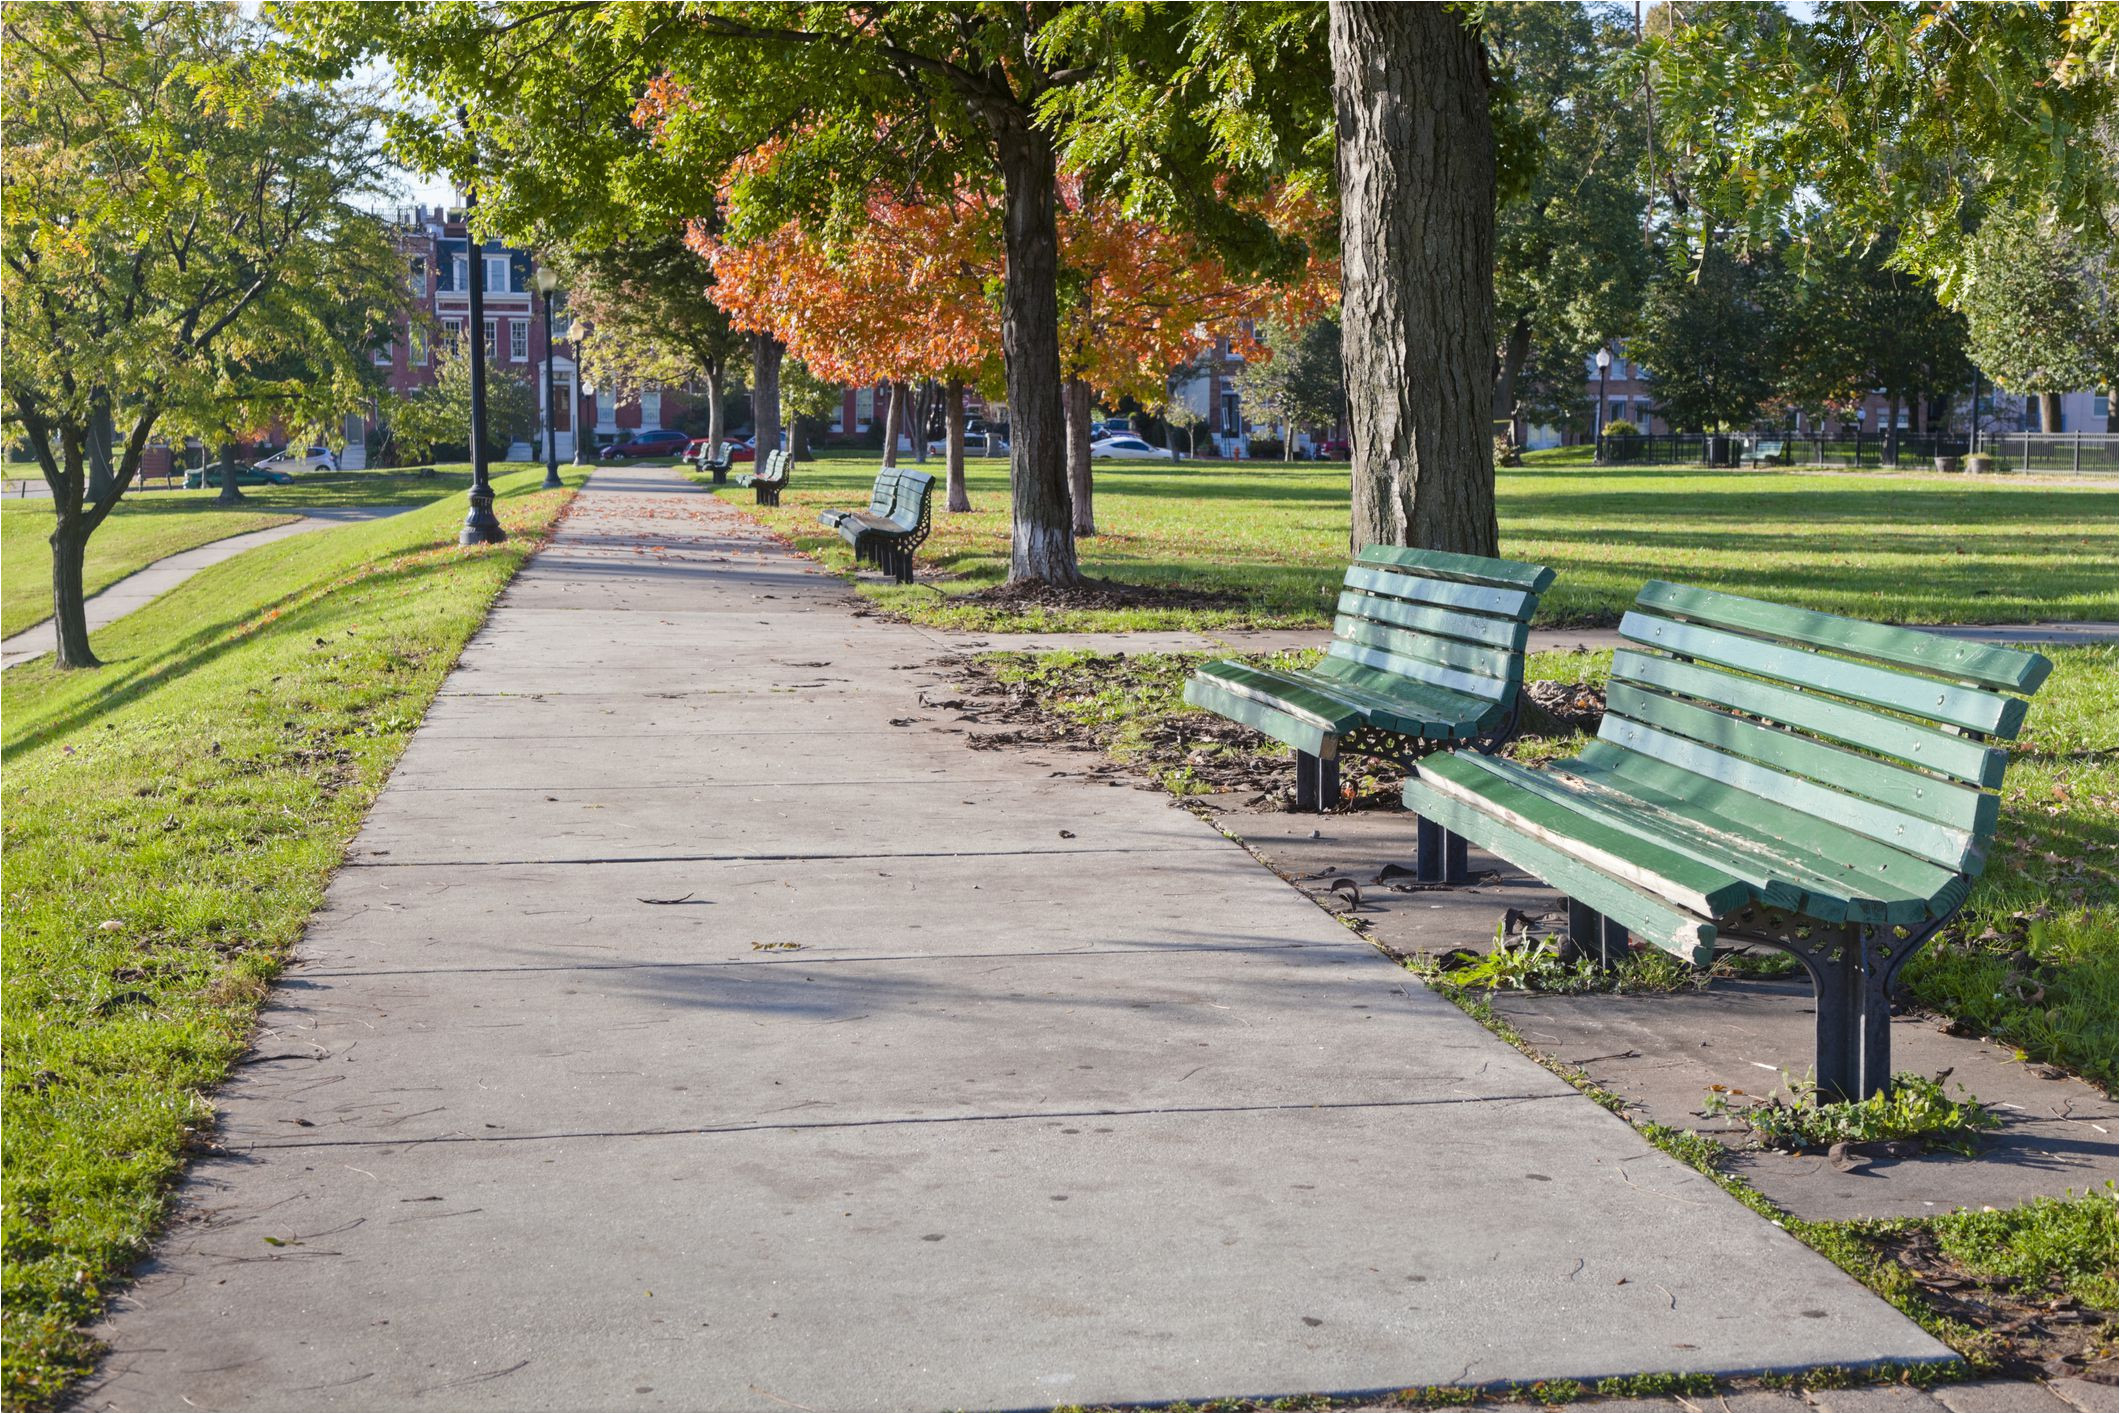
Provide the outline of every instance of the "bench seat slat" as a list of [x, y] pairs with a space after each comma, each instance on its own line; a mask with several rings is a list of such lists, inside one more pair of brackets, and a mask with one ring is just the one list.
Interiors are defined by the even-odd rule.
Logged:
[[1183, 693], [1186, 703], [1250, 727], [1301, 752], [1322, 756], [1336, 741], [1336, 734], [1319, 725], [1314, 718], [1293, 714], [1271, 700], [1252, 696], [1225, 681], [1195, 676], [1187, 680]]
[[1518, 865], [1655, 945], [1704, 966], [1712, 960], [1716, 931], [1714, 921], [1687, 912], [1658, 896], [1618, 880], [1564, 852], [1514, 830], [1486, 812], [1436, 790], [1424, 777], [1415, 777], [1404, 783], [1404, 802], [1410, 809], [1470, 842]]
[[1227, 660], [1210, 663], [1197, 670], [1196, 677], [1240, 698], [1262, 703], [1306, 722], [1329, 734], [1341, 735], [1363, 726], [1365, 714], [1361, 706], [1295, 673], [1255, 667]]
[[1630, 884], [1662, 897], [1693, 913], [1713, 918], [1751, 902], [1759, 891], [1752, 882], [1691, 852], [1672, 849], [1643, 833], [1622, 828], [1598, 812], [1581, 810], [1574, 800], [1531, 789], [1508, 773], [1484, 769], [1485, 760], [1453, 754], [1431, 757], [1420, 770], [1420, 779], [1435, 791], [1481, 809], [1514, 830]]
[[1631, 611], [1623, 617], [1619, 632], [1627, 639], [1669, 652], [1966, 730], [2008, 737], [2016, 735], [2027, 707], [2025, 700], [1943, 682], [1716, 629]]
[[[1506, 777], [1526, 789], [1570, 803], [1573, 807], [1725, 869], [1755, 886], [1759, 903], [1795, 910], [1823, 921], [1912, 922], [1928, 917], [1929, 893], [1909, 893], [1888, 874], [1881, 877], [1862, 876], [1840, 863], [1663, 794], [1650, 792], [1628, 782], [1597, 778], [1581, 761], [1563, 761], [1538, 771], [1502, 759], [1462, 757], [1478, 769]], [[1907, 858], [1901, 870], [1918, 862]]]
[[1614, 654], [1612, 680], [1637, 683], [1713, 702], [1991, 789], [2000, 785], [2007, 762], [2006, 750], [1922, 726], [1895, 716], [1699, 664], [1624, 649]]
[[1996, 645], [1957, 640], [1917, 630], [1869, 622], [1687, 586], [1652, 580], [1638, 595], [1636, 603], [1656, 613], [1729, 630], [1846, 653], [1993, 688], [2030, 693], [2044, 681], [2053, 666], [2044, 656]]
[[1339, 615], [1371, 620], [1394, 627], [1480, 645], [1504, 653], [1521, 653], [1528, 640], [1528, 623], [1520, 619], [1497, 618], [1442, 609], [1386, 596], [1349, 590], [1341, 593], [1336, 607]]
[[[1506, 704], [1494, 699], [1464, 694], [1346, 658], [1328, 655], [1319, 661], [1314, 674], [1331, 680], [1337, 688], [1369, 694], [1381, 708], [1396, 713], [1409, 723], [1403, 730], [1439, 739], [1470, 737], [1500, 722]], [[1389, 728], [1385, 722], [1374, 722], [1377, 726]]]
[[1805, 860], [1826, 877], [1845, 879], [1841, 892], [1853, 898], [1898, 899], [1917, 898], [1929, 903], [1963, 896], [1963, 875], [1832, 822], [1825, 821], [1777, 801], [1767, 800], [1672, 764], [1597, 740], [1587, 744], [1580, 756], [1552, 767], [1563, 775], [1638, 797], [1680, 817], [1753, 839], [1793, 861]]
[[1997, 797], [1770, 726], [1625, 683], [1613, 683], [1608, 686], [1607, 712], [1624, 719], [1664, 730], [1774, 770], [1846, 791], [1887, 808], [1955, 830], [1985, 833], [1993, 829], [1998, 809]]

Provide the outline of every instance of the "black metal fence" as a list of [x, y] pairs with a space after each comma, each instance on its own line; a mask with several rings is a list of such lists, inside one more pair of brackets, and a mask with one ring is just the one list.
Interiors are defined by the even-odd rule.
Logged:
[[2120, 475], [2120, 434], [2078, 432], [2053, 434], [1990, 432], [1979, 434], [1976, 444], [1968, 434], [1856, 433], [1833, 437], [1801, 433], [1620, 435], [1605, 438], [1602, 460], [1609, 464], [1734, 466], [1744, 464], [1854, 468], [1936, 469], [1942, 459], [1956, 459], [1955, 470], [1965, 471], [1974, 454], [1992, 458], [1991, 472], [2108, 476]]

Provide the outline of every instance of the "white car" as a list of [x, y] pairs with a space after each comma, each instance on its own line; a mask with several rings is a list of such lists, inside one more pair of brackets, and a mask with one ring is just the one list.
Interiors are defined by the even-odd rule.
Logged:
[[1153, 446], [1136, 434], [1105, 436], [1091, 444], [1091, 457], [1097, 459], [1115, 458], [1173, 460], [1173, 455], [1170, 450]]
[[322, 446], [298, 447], [290, 446], [255, 464], [261, 469], [290, 473], [333, 472], [337, 470], [335, 458], [328, 448]]

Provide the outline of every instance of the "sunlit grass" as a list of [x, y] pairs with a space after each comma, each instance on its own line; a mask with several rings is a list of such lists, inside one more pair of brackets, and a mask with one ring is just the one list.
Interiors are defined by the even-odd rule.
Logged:
[[[1560, 575], [1539, 609], [1542, 625], [1614, 623], [1645, 581], [1660, 577], [1873, 620], [1926, 623], [2114, 618], [2116, 501], [2109, 490], [1915, 477], [1651, 468], [1504, 469], [1497, 481], [1502, 553], [1552, 565]], [[1098, 535], [1080, 543], [1085, 573], [1129, 583], [1219, 592], [1233, 596], [1229, 607], [1010, 611], [960, 600], [1006, 577], [1009, 526], [1006, 464], [980, 459], [967, 469], [973, 512], [947, 514], [936, 489], [935, 531], [919, 559], [944, 577], [902, 587], [864, 576], [862, 593], [925, 624], [985, 631], [1320, 625], [1327, 623], [1348, 556], [1348, 471], [1345, 464], [1099, 462], [1096, 469]], [[864, 504], [876, 467], [874, 454], [832, 453], [797, 467], [780, 508], [752, 508], [750, 493], [731, 486], [723, 491], [835, 568], [850, 565], [845, 544], [816, 521], [821, 508]]]

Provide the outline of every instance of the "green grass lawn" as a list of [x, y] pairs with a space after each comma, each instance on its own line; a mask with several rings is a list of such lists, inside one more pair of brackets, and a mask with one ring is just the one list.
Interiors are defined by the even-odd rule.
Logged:
[[[350, 506], [419, 504], [464, 489], [469, 475], [458, 472], [422, 478], [379, 472], [341, 472], [300, 476], [290, 485], [247, 488], [242, 506], [221, 508], [213, 502], [218, 491], [138, 490], [129, 493], [90, 539], [84, 562], [84, 588], [91, 595], [161, 558], [217, 540], [287, 522], [306, 510]], [[0, 502], [0, 637], [10, 636], [51, 617], [49, 537], [52, 519], [50, 499], [20, 498]]]
[[189, 1144], [212, 1125], [211, 1090], [245, 1046], [258, 1003], [316, 905], [347, 843], [467, 639], [572, 493], [539, 493], [539, 471], [499, 477], [497, 512], [512, 536], [504, 545], [459, 549], [460, 500], [268, 545], [211, 568], [97, 635], [105, 667], [68, 674], [34, 661], [4, 675], [4, 769], [4, 991], [0, 991], [0, 1054], [4, 1054], [4, 1403], [11, 1408], [52, 1405], [95, 1354], [79, 1327], [99, 1312], [111, 1286], [147, 1248]]
[[[1541, 624], [1582, 625], [1614, 623], [1645, 580], [1666, 578], [1869, 619], [1922, 623], [2114, 618], [2116, 505], [2110, 490], [2064, 485], [2020, 486], [1932, 477], [1565, 466], [1503, 470], [1497, 481], [1502, 553], [1554, 565], [1560, 577], [1540, 607]], [[1347, 555], [1348, 473], [1345, 464], [1099, 462], [1096, 470], [1099, 535], [1081, 543], [1085, 572], [1117, 581], [1228, 593], [1228, 608], [1008, 609], [962, 599], [1005, 578], [1009, 527], [1006, 463], [978, 458], [967, 469], [973, 512], [935, 512], [935, 531], [919, 558], [945, 577], [902, 588], [864, 575], [862, 593], [922, 623], [981, 631], [1321, 625], [1327, 622]], [[876, 465], [874, 454], [835, 453], [797, 467], [781, 507], [755, 511], [799, 546], [839, 569], [851, 565], [845, 544], [816, 521], [820, 508], [865, 504]], [[750, 492], [730, 486], [721, 493], [750, 508]]]

